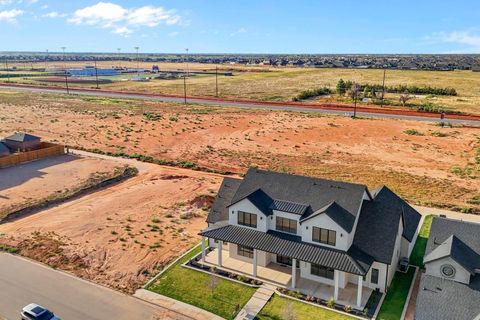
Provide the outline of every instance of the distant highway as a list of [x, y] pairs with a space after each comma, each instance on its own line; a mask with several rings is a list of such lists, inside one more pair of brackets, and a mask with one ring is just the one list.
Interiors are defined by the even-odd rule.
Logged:
[[33, 302], [48, 308], [60, 316], [62, 320], [101, 320], [108, 319], [131, 320], [174, 319], [189, 319], [183, 315], [151, 304], [138, 299], [95, 284], [91, 283], [17, 256], [4, 253], [0, 253], [0, 319], [15, 320], [19, 319], [21, 309], [26, 305]]
[[[289, 103], [224, 99], [201, 97], [187, 97], [188, 104], [196, 104], [216, 106], [255, 109], [308, 112], [343, 115], [347, 113], [352, 116], [353, 108], [349, 106], [325, 105], [305, 105]], [[410, 120], [436, 122], [441, 122], [439, 114], [415, 112], [417, 111], [384, 109], [376, 108], [357, 107], [357, 116], [364, 117]], [[137, 99], [153, 101], [180, 103], [184, 103], [184, 97], [155, 94], [146, 94], [130, 92], [124, 92], [75, 88], [71, 88], [69, 94], [127, 99]], [[49, 93], [65, 93], [65, 89], [61, 88], [23, 85], [15, 85], [1, 83], [0, 88], [7, 89], [25, 91]], [[443, 121], [453, 123], [458, 123], [480, 127], [480, 116], [475, 116], [447, 115]]]

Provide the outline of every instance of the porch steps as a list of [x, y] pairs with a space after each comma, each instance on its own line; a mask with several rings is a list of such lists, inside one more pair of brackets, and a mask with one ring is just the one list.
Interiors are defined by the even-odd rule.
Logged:
[[235, 318], [235, 320], [253, 320], [256, 316], [266, 304], [274, 293], [276, 288], [275, 286], [268, 284], [264, 284], [259, 288], [238, 314]]

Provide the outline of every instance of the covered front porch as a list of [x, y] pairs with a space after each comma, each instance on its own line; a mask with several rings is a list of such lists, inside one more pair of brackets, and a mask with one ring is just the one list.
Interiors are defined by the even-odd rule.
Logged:
[[[202, 260], [204, 264], [214, 266], [235, 273], [255, 278], [264, 282], [270, 283], [276, 286], [296, 290], [302, 293], [326, 300], [333, 298], [336, 303], [343, 305], [349, 305], [361, 310], [364, 308], [373, 290], [363, 286], [362, 276], [355, 276], [358, 282], [355, 284], [348, 281], [343, 289], [339, 284], [339, 271], [335, 270], [333, 285], [330, 285], [301, 277], [300, 269], [296, 267], [297, 261], [292, 258], [292, 266], [271, 262], [263, 266], [258, 265], [258, 250], [254, 249], [253, 256], [249, 261], [241, 260], [231, 256], [229, 251], [219, 240], [218, 247], [208, 252], [204, 246], [202, 249]], [[224, 248], [221, 251], [217, 248]]]

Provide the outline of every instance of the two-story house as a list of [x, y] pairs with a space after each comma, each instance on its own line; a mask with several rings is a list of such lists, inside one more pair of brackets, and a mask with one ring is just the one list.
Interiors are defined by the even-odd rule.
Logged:
[[[333, 298], [337, 301], [340, 291], [350, 284], [357, 285], [356, 306], [362, 308], [362, 288], [367, 287], [385, 292], [392, 280], [400, 257], [410, 255], [417, 233], [420, 214], [385, 186], [371, 193], [365, 185], [348, 183], [253, 169], [249, 169], [243, 180], [225, 177], [207, 219], [209, 227], [200, 233], [203, 239], [209, 238], [209, 245], [217, 251], [217, 265], [221, 267], [225, 250], [231, 259], [249, 262], [251, 266], [249, 272], [256, 278], [258, 265], [267, 268], [276, 264], [292, 266], [289, 287], [302, 290], [297, 284], [306, 281], [323, 284], [333, 287]], [[205, 259], [205, 247], [201, 258]]]
[[480, 224], [438, 217], [434, 217], [432, 223], [424, 257], [425, 272], [421, 279], [416, 303], [415, 320], [432, 320], [436, 319], [455, 320], [467, 320], [480, 319]]

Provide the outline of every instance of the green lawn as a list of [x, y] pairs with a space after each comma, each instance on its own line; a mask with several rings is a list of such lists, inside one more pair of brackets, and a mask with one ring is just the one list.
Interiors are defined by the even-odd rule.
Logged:
[[[280, 320], [288, 318], [299, 320], [325, 320], [329, 319], [344, 320], [350, 320], [354, 318], [332, 311], [323, 308], [317, 307], [304, 303], [285, 298], [275, 294], [260, 312], [255, 319], [262, 320]], [[286, 316], [288, 312], [290, 316]], [[290, 312], [285, 310], [292, 310]]]
[[414, 276], [415, 270], [413, 267], [410, 267], [407, 273], [396, 272], [396, 273], [379, 312], [377, 319], [384, 320], [396, 320], [400, 319], [412, 281]]
[[211, 276], [207, 274], [182, 267], [181, 264], [187, 261], [197, 254], [201, 251], [201, 247], [199, 246], [175, 264], [148, 287], [147, 289], [165, 296], [193, 305], [211, 312], [227, 319], [232, 319], [232, 316], [238, 304], [241, 308], [251, 297], [255, 293], [256, 289], [224, 279], [218, 278], [218, 283], [213, 292], [207, 285], [211, 278]]
[[411, 254], [410, 259], [410, 264], [417, 266], [421, 268], [423, 267], [423, 260], [430, 231], [431, 224], [433, 219], [434, 215], [429, 215], [425, 217], [425, 218], [422, 226], [420, 230], [414, 247]]

